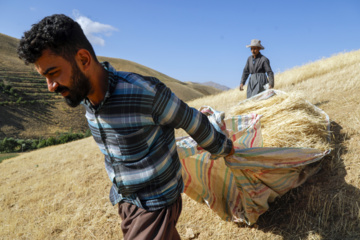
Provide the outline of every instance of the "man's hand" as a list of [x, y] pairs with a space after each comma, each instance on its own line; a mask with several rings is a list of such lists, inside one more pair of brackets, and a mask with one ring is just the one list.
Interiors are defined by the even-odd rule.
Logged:
[[242, 91], [244, 90], [243, 85], [244, 84], [240, 84], [239, 90]]

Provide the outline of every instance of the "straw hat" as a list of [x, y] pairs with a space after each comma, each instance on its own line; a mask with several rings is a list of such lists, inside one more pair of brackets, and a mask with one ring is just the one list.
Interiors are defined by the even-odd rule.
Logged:
[[251, 43], [252, 44], [245, 46], [249, 48], [250, 47], [260, 47], [260, 49], [264, 49], [265, 48], [261, 45], [261, 41], [257, 39], [253, 39], [252, 38]]

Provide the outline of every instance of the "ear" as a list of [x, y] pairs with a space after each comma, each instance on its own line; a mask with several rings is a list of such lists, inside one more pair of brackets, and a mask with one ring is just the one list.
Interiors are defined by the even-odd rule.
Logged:
[[92, 62], [92, 57], [90, 53], [90, 52], [85, 49], [79, 49], [77, 53], [75, 58], [78, 65], [80, 69], [84, 70], [82, 71], [87, 71], [89, 69]]

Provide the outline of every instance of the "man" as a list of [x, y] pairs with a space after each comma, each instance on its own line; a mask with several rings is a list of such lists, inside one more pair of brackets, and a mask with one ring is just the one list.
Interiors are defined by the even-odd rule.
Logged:
[[215, 130], [205, 115], [190, 107], [175, 96], [165, 85], [155, 78], [151, 77], [144, 77], [134, 73], [118, 72], [107, 62], [99, 63], [91, 45], [85, 36], [79, 24], [64, 15], [53, 15], [45, 18], [35, 25], [22, 37], [18, 50], [19, 57], [24, 60], [26, 64], [33, 63], [40, 74], [46, 77], [49, 91], [61, 93], [69, 106], [75, 107], [82, 103], [86, 110], [86, 116], [93, 136], [100, 149], [105, 154], [105, 167], [113, 185], [110, 191], [110, 199], [113, 205], [119, 204], [119, 214], [122, 219], [122, 229], [125, 239], [181, 239], [175, 227], [181, 211], [182, 206], [180, 194], [183, 190], [183, 183], [181, 173], [181, 165], [177, 154], [173, 128], [182, 128], [197, 141], [199, 145], [208, 151], [219, 156], [226, 156], [234, 153], [231, 140]]
[[[274, 88], [274, 76], [273, 72], [271, 68], [269, 59], [264, 56], [260, 53], [260, 50], [265, 48], [261, 45], [261, 41], [256, 39], [251, 40], [251, 44], [246, 46], [251, 48], [252, 55], [248, 57], [246, 64], [244, 68], [240, 84], [240, 91], [244, 91], [243, 87], [249, 75], [251, 76], [248, 82], [247, 93], [247, 99], [265, 90], [265, 86], [268, 82], [269, 89]], [[267, 77], [265, 73], [267, 73], [268, 79]]]

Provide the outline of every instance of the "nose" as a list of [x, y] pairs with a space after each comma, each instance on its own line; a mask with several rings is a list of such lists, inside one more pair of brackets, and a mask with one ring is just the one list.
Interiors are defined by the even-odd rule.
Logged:
[[46, 81], [47, 79], [47, 83], [48, 89], [50, 92], [54, 92], [57, 88], [59, 86], [58, 83], [52, 81], [47, 78]]

